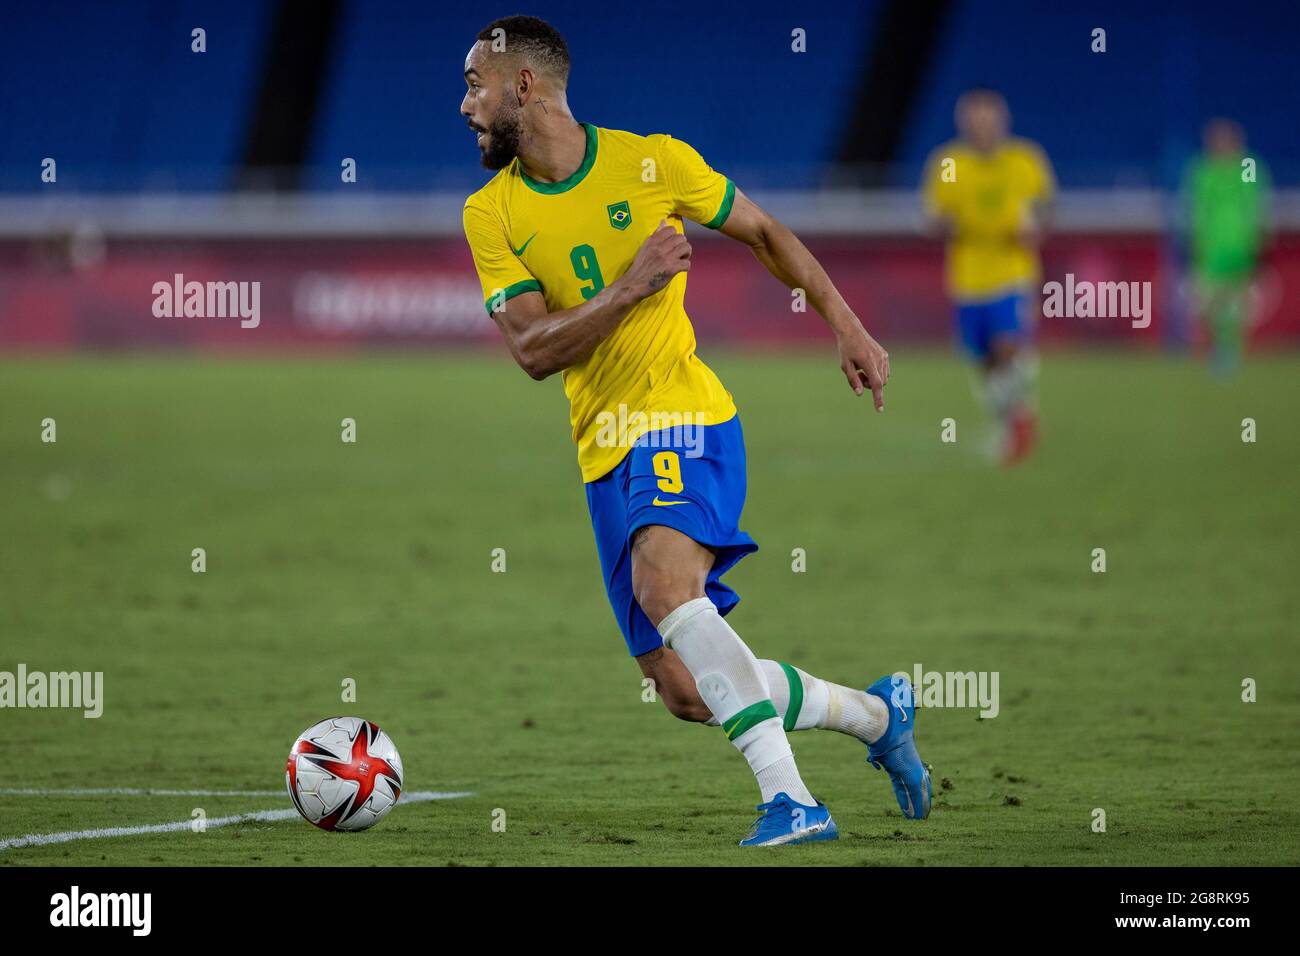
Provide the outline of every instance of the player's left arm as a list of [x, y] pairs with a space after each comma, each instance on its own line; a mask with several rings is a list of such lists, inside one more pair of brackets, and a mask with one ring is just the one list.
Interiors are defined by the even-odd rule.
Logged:
[[1030, 187], [1029, 194], [1028, 222], [1023, 225], [1018, 239], [1029, 245], [1038, 246], [1053, 227], [1057, 186], [1054, 170], [1045, 151], [1037, 143], [1028, 142], [1025, 146], [1026, 153], [1025, 160]]
[[864, 381], [871, 391], [877, 411], [883, 411], [883, 389], [889, 377], [890, 369], [888, 353], [865, 329], [818, 261], [792, 231], [753, 202], [737, 188], [730, 213], [720, 227], [722, 233], [747, 245], [769, 272], [791, 289], [801, 289], [814, 309], [828, 324], [836, 336], [841, 367], [851, 388], [859, 395], [864, 392]]
[[1272, 184], [1271, 175], [1268, 168], [1262, 161], [1257, 161], [1256, 174], [1258, 212], [1259, 248], [1261, 252], [1270, 250], [1276, 241], [1277, 229], [1272, 206]]

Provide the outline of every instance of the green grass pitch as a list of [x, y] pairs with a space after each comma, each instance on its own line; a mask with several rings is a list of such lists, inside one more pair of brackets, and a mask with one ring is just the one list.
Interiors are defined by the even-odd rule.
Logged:
[[[3, 788], [282, 789], [286, 749], [301, 730], [324, 716], [355, 713], [380, 723], [402, 750], [409, 790], [473, 791], [471, 798], [403, 805], [372, 832], [328, 835], [298, 819], [0, 850], [0, 865], [231, 864], [840, 864], [1300, 864], [1300, 633], [1300, 499], [1299, 360], [1261, 357], [1226, 384], [1192, 361], [1125, 355], [1047, 355], [1040, 383], [1045, 443], [1030, 464], [1008, 473], [981, 459], [982, 417], [958, 360], [897, 348], [884, 416], [847, 391], [833, 356], [707, 356], [736, 396], [747, 432], [750, 484], [744, 524], [763, 548], [728, 576], [744, 600], [730, 619], [759, 655], [791, 661], [822, 677], [861, 685], [891, 670], [998, 671], [1001, 713], [982, 721], [972, 709], [922, 710], [916, 734], [935, 781], [935, 811], [925, 823], [902, 820], [883, 774], [865, 766], [863, 747], [825, 731], [791, 736], [804, 776], [841, 825], [839, 843], [761, 851], [737, 849], [758, 797], [745, 763], [717, 730], [676, 721], [643, 691], [606, 603], [558, 381], [537, 385], [500, 358], [478, 355], [310, 360], [124, 358], [0, 363], [0, 669], [104, 671], [104, 715], [95, 721], [68, 710], [0, 709]], [[290, 807], [287, 797], [91, 797], [0, 794], [0, 839], [103, 827], [126, 827]], [[41, 419], [57, 420], [57, 443], [41, 443]], [[939, 441], [943, 418], [957, 420], [957, 443]], [[357, 443], [340, 441], [342, 418], [357, 420]], [[207, 573], [190, 571], [193, 548], [207, 549]], [[1091, 572], [1093, 548], [1106, 549], [1107, 573]], [[507, 572], [491, 572], [492, 549], [506, 549]], [[340, 702], [344, 678], [356, 680], [357, 703]], [[1258, 442], [1240, 440], [1245, 417], [1257, 420]], [[791, 571], [794, 548], [806, 549], [806, 572]], [[1257, 702], [1241, 701], [1244, 679], [1257, 682]], [[1106, 811], [1106, 832], [1092, 832], [1095, 808]]]

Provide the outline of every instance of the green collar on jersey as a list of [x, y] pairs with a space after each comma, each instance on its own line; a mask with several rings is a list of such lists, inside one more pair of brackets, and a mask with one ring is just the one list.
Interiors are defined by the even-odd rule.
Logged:
[[583, 161], [574, 173], [562, 181], [551, 183], [538, 182], [527, 175], [520, 163], [519, 172], [524, 183], [535, 192], [546, 194], [556, 194], [565, 192], [578, 185], [586, 176], [596, 161], [598, 146], [597, 128], [588, 122], [582, 124], [586, 134], [586, 149]]

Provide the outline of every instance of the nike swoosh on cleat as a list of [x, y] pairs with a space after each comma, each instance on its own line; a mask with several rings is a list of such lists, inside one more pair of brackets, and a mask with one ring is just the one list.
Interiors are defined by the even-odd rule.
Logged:
[[519, 249], [515, 250], [512, 245], [512, 250], [516, 256], [521, 257], [527, 247], [536, 236], [539, 233], [534, 232]]
[[660, 500], [657, 495], [653, 500], [653, 505], [658, 506], [667, 506], [680, 505], [690, 503], [688, 500]]
[[805, 840], [829, 829], [830, 820], [823, 820], [799, 830], [795, 830], [768, 843], [769, 846], [784, 845], [792, 842]]

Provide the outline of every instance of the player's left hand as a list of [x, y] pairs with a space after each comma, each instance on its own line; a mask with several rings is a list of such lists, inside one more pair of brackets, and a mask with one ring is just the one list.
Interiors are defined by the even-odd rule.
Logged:
[[883, 389], [888, 380], [890, 370], [888, 352], [860, 327], [838, 336], [840, 363], [849, 384], [856, 394], [861, 395], [864, 391], [864, 381], [871, 391], [877, 412], [883, 411]]

